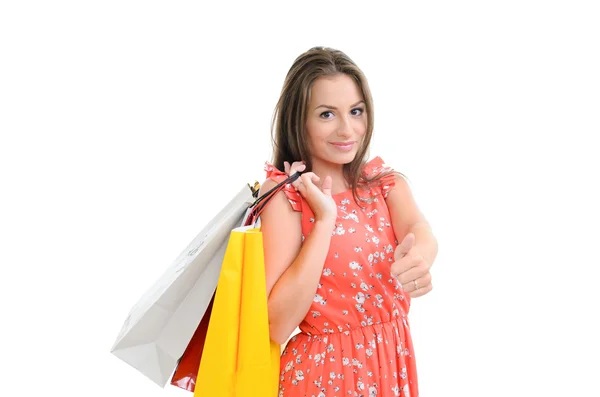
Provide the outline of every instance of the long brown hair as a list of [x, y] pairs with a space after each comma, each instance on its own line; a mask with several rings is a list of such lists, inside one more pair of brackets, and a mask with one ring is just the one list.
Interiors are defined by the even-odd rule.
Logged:
[[367, 158], [374, 125], [373, 101], [366, 77], [359, 67], [342, 51], [325, 47], [313, 47], [296, 58], [288, 72], [284, 82], [280, 97], [275, 108], [271, 129], [273, 144], [273, 165], [280, 170], [284, 170], [284, 162], [305, 161], [307, 173], [312, 170], [311, 157], [307, 142], [305, 126], [312, 85], [320, 77], [345, 74], [351, 77], [356, 83], [364, 99], [367, 118], [367, 129], [357, 153], [353, 161], [343, 166], [343, 173], [347, 183], [352, 189], [354, 198], [357, 203], [364, 200], [358, 196], [358, 185], [369, 184], [385, 175], [379, 175], [369, 179], [362, 175], [362, 170]]

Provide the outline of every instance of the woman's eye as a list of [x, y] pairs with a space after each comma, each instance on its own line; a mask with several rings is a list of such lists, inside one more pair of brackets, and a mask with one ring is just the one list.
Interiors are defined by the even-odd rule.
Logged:
[[356, 108], [352, 110], [352, 114], [356, 116], [361, 115], [364, 111], [364, 109], [362, 108]]
[[326, 118], [331, 118], [327, 115], [332, 115], [332, 112], [328, 111], [321, 113], [321, 117]]

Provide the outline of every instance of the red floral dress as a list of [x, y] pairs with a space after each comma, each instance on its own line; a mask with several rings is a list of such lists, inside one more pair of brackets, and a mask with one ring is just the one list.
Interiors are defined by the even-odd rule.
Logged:
[[[418, 397], [417, 371], [407, 315], [410, 307], [410, 296], [404, 292], [398, 280], [390, 274], [390, 269], [398, 242], [394, 233], [385, 199], [389, 190], [394, 186], [394, 175], [383, 177], [379, 185], [360, 192], [362, 196], [366, 193], [373, 198], [372, 202], [357, 205], [350, 190], [332, 196], [338, 205], [338, 218], [320, 280], [311, 307], [299, 327], [302, 332], [290, 339], [281, 356], [279, 397], [389, 396]], [[302, 212], [302, 240], [309, 235], [314, 224], [314, 215], [307, 203], [289, 184], [284, 191], [294, 210]], [[387, 169], [381, 158], [376, 157], [365, 165], [363, 172], [372, 176]], [[267, 177], [279, 182], [287, 177], [284, 173], [267, 164]]]

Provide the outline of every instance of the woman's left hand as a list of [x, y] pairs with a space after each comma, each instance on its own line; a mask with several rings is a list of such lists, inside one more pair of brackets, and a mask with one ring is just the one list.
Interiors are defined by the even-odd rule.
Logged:
[[408, 292], [411, 297], [418, 297], [429, 293], [432, 289], [432, 278], [430, 272], [430, 266], [419, 252], [418, 248], [415, 244], [415, 234], [409, 233], [398, 246], [395, 251], [394, 256], [395, 261], [391, 266], [391, 272], [400, 282], [404, 291]]

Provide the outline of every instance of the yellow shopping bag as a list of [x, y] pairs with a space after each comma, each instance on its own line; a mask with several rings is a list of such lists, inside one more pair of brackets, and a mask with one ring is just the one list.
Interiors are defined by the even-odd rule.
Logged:
[[280, 351], [280, 346], [271, 341], [269, 335], [268, 316], [262, 235], [259, 229], [251, 227], [242, 227], [232, 231], [223, 262], [207, 333], [194, 392], [194, 396], [228, 397], [277, 396]]
[[238, 347], [236, 389], [236, 397], [276, 396], [278, 391], [280, 362], [280, 345], [271, 341], [269, 335], [269, 329], [262, 235], [259, 229], [251, 229], [244, 232], [245, 244], [243, 272], [241, 293], [240, 328]]
[[194, 392], [194, 396], [213, 396], [218, 397], [235, 396], [232, 382], [235, 378], [238, 344], [240, 307], [241, 286], [244, 243], [244, 233], [232, 232], [224, 258], [217, 287], [198, 375]]

